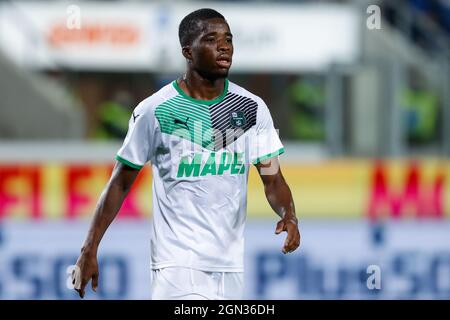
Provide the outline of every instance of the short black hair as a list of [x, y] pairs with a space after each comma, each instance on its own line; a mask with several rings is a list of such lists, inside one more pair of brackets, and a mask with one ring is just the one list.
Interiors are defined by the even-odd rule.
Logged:
[[225, 20], [224, 16], [215, 10], [208, 8], [203, 8], [192, 12], [183, 18], [179, 26], [179, 40], [182, 47], [190, 44], [198, 34], [201, 30], [200, 29], [200, 22], [206, 20], [216, 18], [220, 18]]

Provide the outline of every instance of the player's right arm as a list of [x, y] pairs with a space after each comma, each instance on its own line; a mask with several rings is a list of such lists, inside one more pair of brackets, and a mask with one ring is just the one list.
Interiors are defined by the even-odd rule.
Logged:
[[79, 294], [82, 299], [85, 294], [85, 287], [92, 278], [92, 287], [95, 292], [98, 285], [99, 270], [98, 272], [97, 252], [100, 242], [105, 232], [118, 213], [120, 208], [139, 172], [139, 169], [135, 169], [120, 162], [116, 162], [110, 179], [102, 193], [98, 201], [93, 219], [85, 241], [82, 247], [81, 252], [76, 264], [77, 267], [73, 274], [73, 283], [75, 289]]

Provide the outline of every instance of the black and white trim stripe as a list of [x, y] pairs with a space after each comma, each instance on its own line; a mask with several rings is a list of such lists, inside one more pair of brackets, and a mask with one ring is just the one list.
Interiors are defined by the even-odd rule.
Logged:
[[[237, 139], [253, 126], [256, 124], [256, 120], [258, 103], [250, 98], [233, 93], [228, 92], [222, 101], [216, 104], [210, 105], [210, 111], [212, 126], [212, 128], [221, 132], [222, 136], [222, 141], [218, 140], [214, 148], [216, 151], [226, 147], [228, 145]], [[231, 119], [231, 113], [236, 111], [242, 111], [246, 118], [246, 124], [241, 128], [234, 128], [231, 124], [230, 117]], [[226, 134], [228, 130], [233, 130], [234, 134], [234, 139], [231, 141], [226, 141]]]

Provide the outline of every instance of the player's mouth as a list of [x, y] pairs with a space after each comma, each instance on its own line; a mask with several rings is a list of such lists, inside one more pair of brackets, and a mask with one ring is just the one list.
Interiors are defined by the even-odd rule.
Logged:
[[220, 56], [216, 59], [216, 63], [219, 67], [224, 68], [230, 68], [231, 64], [231, 58], [229, 56], [221, 55], [223, 56]]

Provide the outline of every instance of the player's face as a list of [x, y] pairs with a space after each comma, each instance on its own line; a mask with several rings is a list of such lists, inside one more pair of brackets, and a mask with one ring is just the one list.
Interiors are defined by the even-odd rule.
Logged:
[[201, 22], [201, 31], [196, 39], [195, 38], [190, 47], [191, 49], [192, 67], [206, 78], [223, 78], [228, 76], [228, 72], [232, 64], [233, 48], [232, 35], [228, 25], [224, 19], [216, 18]]

